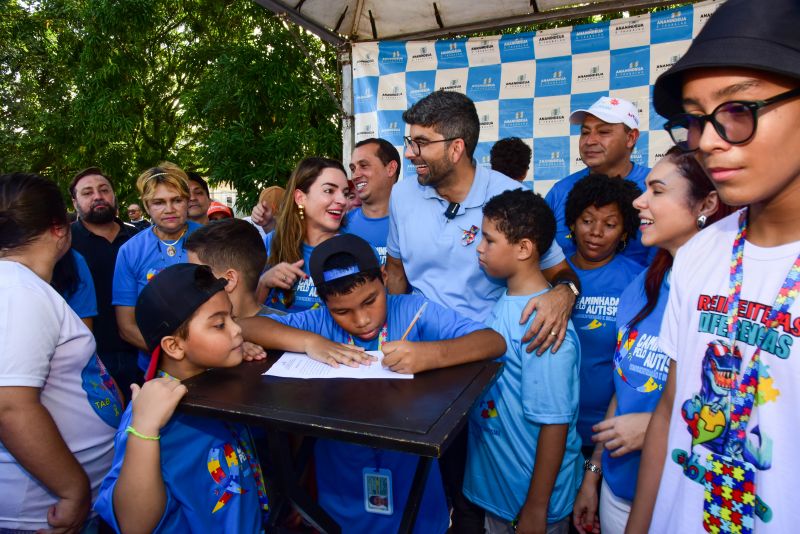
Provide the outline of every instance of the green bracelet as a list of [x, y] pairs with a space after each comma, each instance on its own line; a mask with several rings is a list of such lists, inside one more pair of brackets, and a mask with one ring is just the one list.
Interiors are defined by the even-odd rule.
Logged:
[[156, 441], [160, 440], [160, 435], [154, 436], [149, 436], [142, 434], [136, 430], [133, 426], [128, 426], [125, 431], [126, 433], [131, 434], [141, 439], [151, 441]]

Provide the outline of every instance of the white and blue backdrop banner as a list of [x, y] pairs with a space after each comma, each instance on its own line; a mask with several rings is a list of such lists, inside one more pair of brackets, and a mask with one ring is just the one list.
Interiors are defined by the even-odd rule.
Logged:
[[[633, 155], [634, 162], [651, 166], [662, 156], [672, 143], [663, 128], [664, 120], [651, 106], [652, 89], [656, 78], [680, 58], [708, 18], [724, 0], [711, 0], [655, 13], [585, 25], [533, 32], [464, 39], [425, 41], [388, 41], [353, 44], [353, 95], [356, 142], [369, 137], [382, 137], [393, 143], [402, 154], [404, 137], [409, 129], [402, 119], [403, 111], [434, 90], [443, 89], [465, 93], [475, 102], [481, 125], [479, 142], [474, 156], [478, 165], [489, 166], [489, 151], [496, 140], [512, 136], [520, 137], [532, 147], [533, 159], [527, 180], [533, 180], [535, 190], [543, 194], [558, 180], [584, 167], [578, 152], [579, 127], [568, 124], [571, 111], [588, 107], [601, 96], [620, 97], [633, 102], [639, 110], [641, 135]], [[415, 175], [413, 167], [404, 164], [403, 177]]]

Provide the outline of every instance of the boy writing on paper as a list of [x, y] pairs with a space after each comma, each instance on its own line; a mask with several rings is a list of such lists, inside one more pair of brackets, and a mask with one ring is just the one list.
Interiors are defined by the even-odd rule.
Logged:
[[[383, 282], [379, 261], [370, 245], [356, 235], [344, 234], [329, 239], [316, 247], [310, 258], [310, 272], [325, 307], [274, 318], [257, 317], [240, 321], [245, 338], [266, 348], [308, 353], [312, 358], [334, 365], [355, 365], [372, 363], [365, 350], [382, 350], [385, 356], [382, 364], [397, 372], [412, 373], [500, 356], [505, 349], [505, 343], [497, 333], [448, 309], [430, 302], [408, 333], [406, 340], [401, 340], [408, 326], [426, 300], [416, 295], [387, 295]], [[393, 532], [398, 528], [417, 464], [417, 458], [412, 455], [326, 440], [318, 440], [315, 448], [317, 484], [320, 504], [338, 523], [354, 533]], [[444, 533], [448, 528], [449, 516], [438, 467], [430, 470], [415, 529], [419, 533]], [[365, 494], [365, 487], [384, 489]]]
[[550, 246], [555, 234], [555, 218], [543, 199], [530, 191], [512, 190], [494, 197], [483, 207], [482, 240], [477, 250], [480, 266], [489, 276], [506, 280], [507, 288], [491, 312], [492, 327], [505, 337], [508, 349], [503, 358], [504, 367], [501, 376], [472, 409], [469, 422], [468, 452], [463, 492], [468, 499], [485, 509], [487, 530], [490, 534], [533, 533], [564, 534], [568, 533], [568, 520], [581, 476], [581, 444], [576, 428], [578, 414], [580, 349], [578, 338], [570, 320], [564, 341], [555, 353], [547, 352], [538, 357], [526, 353], [521, 340], [529, 326], [519, 321], [521, 311], [530, 299], [549, 291], [550, 287], [539, 267], [539, 258]]

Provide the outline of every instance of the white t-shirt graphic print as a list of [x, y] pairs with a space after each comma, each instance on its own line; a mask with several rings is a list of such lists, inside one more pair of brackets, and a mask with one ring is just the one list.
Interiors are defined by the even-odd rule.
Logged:
[[676, 388], [663, 473], [651, 525], [651, 533], [704, 532], [704, 482], [692, 465], [704, 469], [709, 452], [724, 453], [724, 443], [730, 427], [730, 387], [752, 359], [757, 343], [761, 344], [757, 396], [747, 429], [745, 445], [736, 459], [748, 462], [755, 467], [755, 492], [736, 492], [725, 496], [735, 514], [742, 503], [755, 506], [754, 531], [760, 533], [793, 532], [800, 523], [800, 508], [797, 504], [800, 464], [796, 446], [800, 423], [800, 303], [796, 299], [786, 314], [778, 316], [779, 326], [770, 330], [764, 325], [775, 298], [800, 251], [800, 242], [766, 249], [747, 242], [744, 247], [743, 276], [736, 347], [742, 358], [729, 357], [727, 333], [727, 300], [729, 292], [732, 245], [738, 231], [739, 214], [735, 213], [703, 231], [678, 251], [672, 274], [672, 288], [661, 330], [662, 349], [677, 363]]

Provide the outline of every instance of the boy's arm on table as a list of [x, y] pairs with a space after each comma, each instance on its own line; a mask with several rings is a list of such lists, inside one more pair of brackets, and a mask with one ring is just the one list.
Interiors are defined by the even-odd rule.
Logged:
[[40, 388], [4, 386], [0, 388], [0, 441], [18, 463], [59, 499], [48, 511], [48, 523], [53, 527], [80, 530], [91, 508], [91, 492], [87, 475], [67, 446], [49, 412], [40, 402]]
[[506, 343], [502, 336], [490, 328], [483, 328], [453, 339], [423, 342], [394, 341], [384, 344], [383, 349], [384, 354], [383, 365], [396, 372], [410, 374], [487, 359], [495, 359], [506, 352]]
[[518, 520], [516, 531], [521, 534], [538, 533], [544, 534], [547, 529], [547, 515], [549, 502], [564, 455], [568, 430], [568, 424], [546, 424], [541, 427], [538, 438], [533, 473], [526, 499], [518, 515]]
[[[113, 491], [113, 501], [114, 513], [121, 532], [130, 533], [148, 533], [153, 531], [163, 516], [167, 501], [167, 495], [161, 468], [161, 441], [154, 439], [145, 439], [129, 433], [121, 469]], [[132, 416], [130, 425], [140, 434], [155, 438], [170, 419], [177, 405], [188, 390], [179, 381], [163, 377], [146, 382], [140, 389], [138, 385], [132, 385]]]
[[671, 360], [665, 388], [648, 426], [641, 459], [641, 465], [647, 465], [649, 469], [640, 469], [637, 484], [637, 489], [626, 529], [626, 533], [634, 534], [639, 533], [645, 533], [649, 530], [667, 451], [667, 443], [675, 392], [675, 384], [677, 369], [675, 360]]
[[363, 349], [357, 346], [333, 342], [315, 333], [295, 328], [266, 317], [241, 318], [238, 322], [242, 329], [242, 333], [245, 340], [256, 344], [268, 350], [274, 349], [307, 354], [313, 359], [327, 364], [337, 368], [340, 363], [352, 367], [356, 367], [361, 364], [369, 365], [375, 358], [365, 353]]

